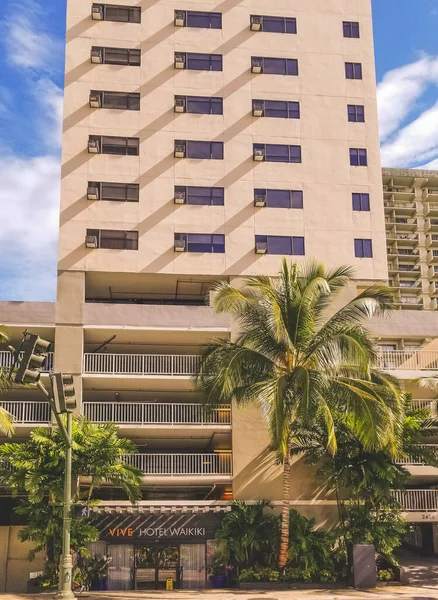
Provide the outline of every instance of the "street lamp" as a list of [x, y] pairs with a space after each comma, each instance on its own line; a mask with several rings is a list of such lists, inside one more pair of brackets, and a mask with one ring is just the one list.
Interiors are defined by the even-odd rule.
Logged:
[[[63, 511], [63, 527], [62, 550], [59, 567], [59, 581], [58, 592], [55, 597], [70, 600], [75, 599], [72, 589], [72, 559], [70, 551], [71, 507], [72, 436], [72, 411], [77, 407], [73, 375], [58, 373], [50, 375], [52, 393], [40, 382], [40, 374], [50, 348], [50, 343], [33, 334], [29, 334], [26, 329], [18, 350], [11, 348], [14, 354], [14, 360], [8, 377], [12, 379], [16, 367], [14, 382], [22, 384], [35, 384], [43, 394], [49, 403], [65, 442], [66, 452], [65, 477]], [[60, 416], [66, 414], [66, 427]]]

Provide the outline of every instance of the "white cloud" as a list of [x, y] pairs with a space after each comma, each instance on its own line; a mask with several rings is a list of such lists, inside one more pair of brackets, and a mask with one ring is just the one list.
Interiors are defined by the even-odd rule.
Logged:
[[438, 103], [431, 108], [425, 111], [416, 119], [400, 130], [392, 140], [387, 143], [383, 144], [381, 149], [382, 163], [385, 166], [405, 167], [427, 161], [435, 158], [438, 154]]
[[61, 146], [62, 129], [63, 107], [63, 90], [57, 86], [54, 82], [47, 78], [43, 78], [36, 81], [32, 90], [33, 100], [40, 105], [41, 109], [36, 116], [36, 124], [45, 143], [48, 148], [57, 148]]
[[[383, 165], [389, 167], [407, 167], [416, 165], [421, 162], [433, 159], [438, 155], [438, 144], [435, 139], [438, 125], [438, 104], [431, 107], [423, 107], [424, 96], [431, 86], [438, 86], [438, 56], [424, 56], [418, 60], [386, 73], [378, 87], [379, 122], [382, 145], [381, 149]], [[417, 115], [420, 110], [419, 115], [405, 125], [406, 120], [415, 113]]]
[[4, 282], [5, 276], [0, 277], [0, 297], [18, 300], [54, 299], [59, 209], [60, 164], [58, 159], [50, 156], [25, 159], [11, 156], [2, 159], [0, 163], [0, 224], [0, 255], [2, 259], [2, 269], [8, 276], [9, 283]]
[[415, 107], [416, 103], [421, 97], [430, 83], [438, 84], [438, 57], [426, 56], [417, 61], [390, 71], [385, 74], [377, 89], [379, 113], [379, 122], [381, 139], [384, 140], [396, 130]]
[[12, 152], [9, 139], [0, 137], [0, 264], [0, 299], [53, 301], [55, 297], [60, 184], [60, 164], [59, 149], [61, 141], [62, 107], [62, 91], [51, 78], [61, 70], [63, 53], [62, 42], [44, 30], [44, 8], [35, 0], [19, 0], [8, 5], [7, 10], [13, 8], [0, 25], [0, 32], [5, 50], [3, 60], [23, 75], [19, 89], [0, 90], [0, 110], [3, 116], [16, 121], [18, 127], [23, 115], [14, 113], [15, 97], [33, 108], [27, 115], [30, 143], [25, 151], [33, 156], [20, 156], [18, 152]]
[[9, 11], [8, 18], [3, 21], [2, 26], [7, 59], [12, 66], [28, 69], [51, 72], [59, 65], [59, 56], [63, 54], [62, 42], [44, 31], [44, 23], [42, 7], [36, 0], [23, 0], [13, 4], [13, 10]]

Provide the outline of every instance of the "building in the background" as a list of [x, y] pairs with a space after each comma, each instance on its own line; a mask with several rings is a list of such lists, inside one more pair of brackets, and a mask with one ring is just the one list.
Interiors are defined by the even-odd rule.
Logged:
[[438, 173], [434, 171], [426, 171], [410, 169], [383, 169], [383, 183], [389, 278], [390, 285], [394, 288], [396, 299], [402, 309], [419, 310], [436, 310], [438, 295]]
[[[342, 0], [213, 1], [209, 0], [118, 0], [117, 4], [72, 0], [68, 4], [58, 291], [57, 304], [2, 304], [0, 316], [15, 342], [25, 326], [55, 343], [49, 369], [74, 374], [80, 412], [95, 422], [116, 421], [122, 435], [132, 437], [139, 449], [132, 461], [145, 472], [144, 500], [133, 510], [114, 489], [103, 490], [101, 549], [114, 557], [109, 587], [123, 589], [138, 585], [161, 585], [167, 570], [183, 565], [185, 588], [203, 587], [206, 582], [206, 561], [217, 522], [230, 499], [281, 498], [281, 470], [267, 449], [268, 433], [257, 408], [235, 410], [225, 404], [210, 414], [203, 411], [191, 379], [197, 368], [200, 347], [215, 336], [232, 337], [232, 323], [204, 304], [212, 283], [222, 278], [237, 283], [244, 274], [277, 274], [283, 255], [295, 261], [315, 256], [329, 265], [354, 264], [359, 286], [388, 279], [384, 213], [394, 196], [382, 195], [370, 0], [346, 3]], [[408, 315], [400, 310], [391, 320], [372, 324], [384, 350], [381, 367], [412, 375], [411, 362], [425, 358], [421, 373], [438, 369], [433, 339], [438, 333], [434, 312]], [[336, 520], [336, 503], [302, 460], [294, 459], [291, 505], [325, 523]], [[22, 591], [25, 549], [16, 542], [16, 526], [8, 511], [2, 511], [0, 532], [0, 588]], [[24, 439], [35, 423], [50, 424], [48, 407], [34, 390], [19, 390], [6, 395], [2, 404], [18, 417], [18, 439]], [[438, 511], [437, 489], [403, 496], [410, 520]], [[132, 560], [156, 547], [167, 548], [165, 563]], [[410, 232], [410, 221], [403, 230], [396, 208], [391, 233]], [[431, 487], [430, 474], [412, 484]], [[395, 187], [389, 174], [384, 185]], [[118, 527], [135, 521], [139, 527]], [[431, 355], [416, 351], [431, 347]], [[134, 528], [134, 535], [119, 534]]]

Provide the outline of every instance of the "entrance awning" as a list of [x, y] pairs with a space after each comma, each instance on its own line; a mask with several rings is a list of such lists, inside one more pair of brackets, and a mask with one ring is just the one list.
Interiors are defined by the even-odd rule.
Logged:
[[102, 501], [99, 505], [89, 508], [93, 514], [149, 514], [163, 514], [190, 513], [194, 514], [199, 513], [210, 513], [230, 512], [231, 508], [230, 503], [223, 501], [168, 501], [170, 502], [163, 501], [155, 502], [141, 501], [133, 505], [128, 501]]

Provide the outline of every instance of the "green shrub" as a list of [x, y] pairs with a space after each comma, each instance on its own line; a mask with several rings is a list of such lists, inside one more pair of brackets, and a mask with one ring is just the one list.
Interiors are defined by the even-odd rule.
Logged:
[[377, 572], [377, 580], [381, 582], [390, 581], [394, 581], [395, 579], [395, 575], [393, 570], [391, 569], [379, 569]]
[[338, 578], [337, 574], [333, 571], [326, 569], [324, 569], [320, 571], [319, 576], [319, 582], [323, 583], [324, 582], [331, 583], [335, 583], [338, 579]]
[[278, 570], [265, 567], [255, 567], [257, 568], [243, 569], [242, 570], [239, 577], [239, 582], [243, 583], [252, 582], [266, 582], [273, 583], [278, 582], [280, 578], [280, 574]]

